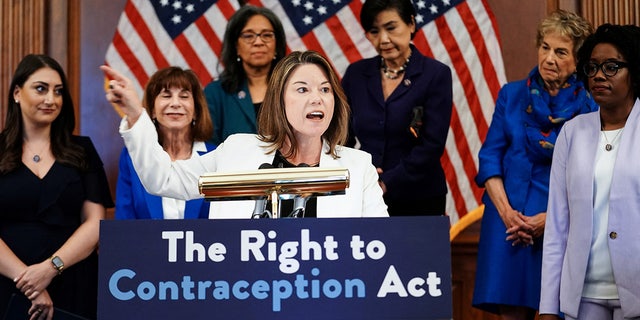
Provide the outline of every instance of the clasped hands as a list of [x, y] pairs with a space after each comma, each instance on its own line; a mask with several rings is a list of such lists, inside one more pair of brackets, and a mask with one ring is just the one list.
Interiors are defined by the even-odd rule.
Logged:
[[29, 320], [42, 319], [52, 319], [53, 315], [53, 303], [46, 289], [53, 279], [57, 274], [57, 270], [52, 267], [51, 263], [48, 259], [44, 261], [27, 267], [14, 279], [17, 289], [21, 291], [31, 302], [32, 304], [28, 312], [30, 316]]
[[538, 238], [543, 234], [544, 230], [546, 216], [546, 212], [542, 212], [532, 216], [527, 216], [513, 209], [510, 209], [502, 215], [503, 222], [504, 222], [507, 229], [506, 231], [507, 235], [506, 240], [511, 241], [513, 246], [520, 245], [525, 246], [534, 245], [534, 238]]

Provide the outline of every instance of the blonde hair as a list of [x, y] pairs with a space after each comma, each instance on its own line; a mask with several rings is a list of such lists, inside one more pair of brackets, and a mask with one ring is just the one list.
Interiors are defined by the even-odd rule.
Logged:
[[571, 39], [573, 43], [573, 55], [576, 56], [579, 49], [589, 35], [593, 33], [593, 27], [591, 23], [582, 17], [572, 12], [564, 11], [566, 10], [559, 10], [555, 11], [545, 19], [541, 21], [537, 29], [536, 48], [541, 46], [545, 36], [552, 33], [558, 33]]

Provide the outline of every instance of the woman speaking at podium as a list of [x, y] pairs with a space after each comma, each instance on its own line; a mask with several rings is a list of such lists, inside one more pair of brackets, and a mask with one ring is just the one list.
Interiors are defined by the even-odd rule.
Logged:
[[[119, 106], [125, 115], [120, 126], [120, 131], [140, 179], [150, 193], [173, 198], [190, 199], [202, 197], [198, 189], [198, 178], [206, 172], [232, 172], [257, 170], [263, 163], [285, 167], [308, 166], [348, 168], [350, 177], [349, 185], [344, 194], [318, 198], [316, 208], [307, 208], [307, 212], [315, 209], [316, 217], [388, 217], [376, 171], [371, 162], [371, 157], [368, 153], [342, 146], [346, 139], [349, 113], [349, 107], [339, 81], [329, 62], [316, 51], [292, 52], [278, 63], [273, 72], [258, 120], [258, 134], [236, 134], [229, 137], [215, 150], [200, 157], [172, 162], [168, 154], [157, 144], [148, 144], [158, 135], [149, 116], [145, 111], [130, 80], [115, 70], [107, 66], [100, 67], [111, 79], [106, 99]], [[210, 218], [250, 218], [256, 201], [219, 201], [211, 204]]]

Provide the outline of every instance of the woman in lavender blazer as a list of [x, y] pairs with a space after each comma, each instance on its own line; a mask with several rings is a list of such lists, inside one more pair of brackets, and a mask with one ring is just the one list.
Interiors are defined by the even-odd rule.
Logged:
[[578, 69], [594, 99], [600, 106], [600, 111], [581, 115], [566, 123], [557, 139], [552, 163], [549, 198], [544, 239], [541, 289], [540, 320], [559, 319], [562, 312], [566, 319], [640, 319], [640, 231], [640, 171], [637, 166], [640, 150], [637, 145], [640, 138], [640, 27], [603, 25], [587, 39], [578, 54]]

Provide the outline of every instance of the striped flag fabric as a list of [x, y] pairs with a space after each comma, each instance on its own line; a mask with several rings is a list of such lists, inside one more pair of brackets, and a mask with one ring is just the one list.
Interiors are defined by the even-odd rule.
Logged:
[[[447, 212], [453, 224], [479, 206], [482, 192], [473, 182], [478, 166], [477, 154], [486, 135], [499, 89], [506, 81], [496, 20], [486, 0], [413, 0], [418, 13], [415, 18], [418, 31], [413, 41], [421, 52], [450, 66], [453, 78], [453, 113], [444, 155], [441, 161], [445, 170], [449, 192], [447, 198]], [[203, 86], [217, 77], [224, 68], [219, 61], [226, 22], [241, 5], [236, 0], [128, 0], [121, 16], [111, 44], [106, 53], [105, 62], [134, 80], [140, 93], [149, 78], [157, 69], [172, 65], [193, 69], [198, 75]], [[281, 19], [287, 36], [287, 51], [314, 49], [329, 58], [340, 77], [350, 63], [377, 55], [358, 22], [363, 0], [248, 0], [249, 4], [270, 8]]]

